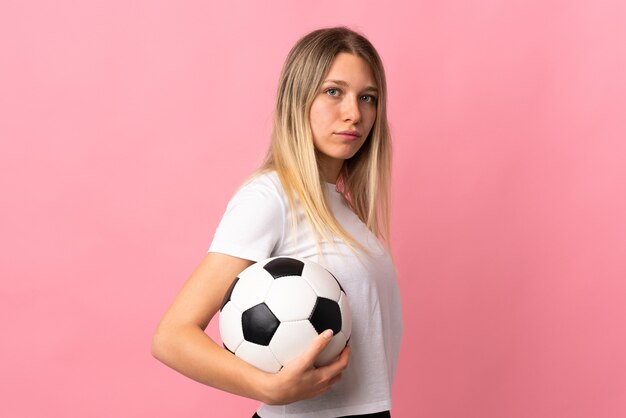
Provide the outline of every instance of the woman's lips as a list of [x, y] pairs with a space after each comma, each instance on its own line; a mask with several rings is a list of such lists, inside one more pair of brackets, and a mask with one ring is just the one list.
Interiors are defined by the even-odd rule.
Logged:
[[360, 134], [358, 132], [354, 132], [342, 131], [344, 132], [340, 132], [334, 133], [337, 135], [345, 139], [351, 140], [355, 140], [360, 138]]

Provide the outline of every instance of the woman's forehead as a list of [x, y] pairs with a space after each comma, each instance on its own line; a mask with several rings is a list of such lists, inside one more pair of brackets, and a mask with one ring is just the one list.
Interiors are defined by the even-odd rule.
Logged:
[[323, 82], [333, 82], [337, 84], [351, 86], [358, 86], [362, 89], [377, 90], [377, 85], [373, 72], [369, 64], [363, 59], [355, 55], [348, 53], [340, 53], [333, 59], [326, 76]]

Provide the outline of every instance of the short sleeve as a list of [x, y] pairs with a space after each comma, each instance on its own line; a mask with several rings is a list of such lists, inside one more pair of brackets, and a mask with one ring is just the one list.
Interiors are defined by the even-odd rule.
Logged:
[[228, 203], [226, 210], [217, 228], [208, 252], [216, 252], [254, 261], [258, 261], [271, 257], [273, 250], [281, 243], [284, 226], [284, 204], [277, 191], [272, 185], [259, 179], [255, 179], [238, 190]]

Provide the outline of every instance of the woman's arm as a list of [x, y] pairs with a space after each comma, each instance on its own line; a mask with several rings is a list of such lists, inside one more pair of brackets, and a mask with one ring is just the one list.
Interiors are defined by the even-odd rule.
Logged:
[[224, 297], [229, 287], [238, 274], [252, 263], [248, 260], [217, 253], [208, 253], [181, 290], [159, 324], [152, 341], [152, 354], [159, 360], [188, 377], [202, 383], [225, 391], [257, 400], [269, 404], [284, 404], [312, 397], [322, 393], [338, 380], [348, 363], [349, 348], [345, 349], [335, 362], [327, 366], [315, 369], [313, 365], [315, 359], [331, 340], [321, 334], [303, 355], [292, 361], [275, 374], [266, 373], [240, 359], [213, 341], [204, 331], [213, 317], [219, 310]]

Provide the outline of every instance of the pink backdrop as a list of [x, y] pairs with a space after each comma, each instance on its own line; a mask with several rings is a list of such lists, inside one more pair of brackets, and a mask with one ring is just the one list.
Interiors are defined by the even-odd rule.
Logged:
[[[406, 330], [395, 392], [394, 417], [574, 418], [626, 416], [626, 115], [626, 8], [623, 1], [489, 1], [385, 2], [373, 1], [264, 2], [66, 1], [8, 1], [0, 4], [1, 271], [0, 417], [246, 417], [257, 403], [206, 388], [171, 371], [149, 356], [151, 334], [170, 300], [207, 250], [215, 227], [233, 189], [258, 164], [267, 145], [276, 82], [284, 57], [298, 37], [317, 27], [344, 24], [364, 32], [378, 48], [388, 71], [390, 117], [395, 141], [393, 242], [400, 278]], [[208, 333], [217, 337], [214, 323]]]

